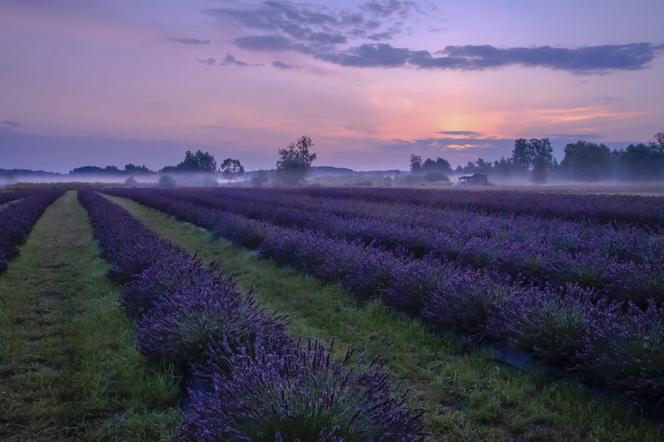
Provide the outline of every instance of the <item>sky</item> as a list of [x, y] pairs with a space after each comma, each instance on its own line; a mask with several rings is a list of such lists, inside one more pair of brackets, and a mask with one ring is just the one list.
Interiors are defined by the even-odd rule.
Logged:
[[481, 157], [489, 161], [510, 156], [514, 138], [550, 137], [559, 160], [566, 143], [584, 139], [619, 147], [631, 142], [647, 141], [664, 127], [664, 0], [545, 0], [443, 1], [371, 0], [353, 1], [129, 0], [0, 0], [0, 168], [25, 168], [64, 172], [82, 165], [144, 164], [153, 169], [180, 162], [185, 150], [208, 150], [220, 161], [227, 157], [239, 158], [247, 169], [274, 168], [278, 150], [305, 133], [314, 139], [317, 163], [361, 170], [407, 168], [410, 154], [447, 158], [454, 166]]

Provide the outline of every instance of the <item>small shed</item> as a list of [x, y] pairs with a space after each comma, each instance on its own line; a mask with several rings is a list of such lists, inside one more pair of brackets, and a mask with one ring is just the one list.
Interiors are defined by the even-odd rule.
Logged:
[[488, 185], [488, 176], [485, 174], [475, 173], [472, 175], [462, 176], [458, 178], [458, 183], [461, 184], [484, 185]]

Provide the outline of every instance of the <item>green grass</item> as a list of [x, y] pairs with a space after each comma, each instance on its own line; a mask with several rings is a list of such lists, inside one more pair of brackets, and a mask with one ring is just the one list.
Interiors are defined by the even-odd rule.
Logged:
[[206, 260], [217, 262], [226, 273], [235, 276], [243, 290], [253, 289], [260, 303], [272, 310], [288, 314], [291, 318], [290, 331], [301, 337], [314, 337], [328, 343], [334, 340], [338, 348], [352, 347], [365, 352], [370, 357], [382, 357], [394, 378], [411, 390], [412, 405], [426, 410], [425, 420], [435, 439], [466, 441], [470, 440], [605, 441], [651, 441], [664, 440], [664, 429], [642, 420], [622, 407], [602, 404], [595, 400], [580, 386], [565, 382], [551, 382], [537, 375], [524, 373], [494, 361], [486, 351], [465, 352], [458, 338], [453, 336], [437, 336], [431, 333], [418, 321], [400, 317], [378, 303], [361, 304], [338, 287], [326, 285], [293, 269], [278, 266], [222, 239], [215, 239], [206, 231], [129, 200], [111, 197], [161, 236], [177, 243]]
[[0, 440], [13, 441], [85, 440], [166, 440], [181, 418], [177, 409], [177, 388], [170, 370], [148, 366], [135, 349], [132, 324], [125, 318], [116, 300], [118, 289], [106, 279], [106, 263], [97, 256], [99, 252], [84, 209], [78, 204], [75, 192], [69, 192], [51, 206], [34, 228], [18, 257], [11, 261], [7, 272], [0, 276]]

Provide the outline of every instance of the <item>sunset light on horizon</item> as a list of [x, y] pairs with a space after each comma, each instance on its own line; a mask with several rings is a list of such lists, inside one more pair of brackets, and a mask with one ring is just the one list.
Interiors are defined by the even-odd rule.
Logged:
[[649, 140], [664, 125], [664, 32], [661, 26], [664, 4], [661, 0], [536, 2], [513, 0], [490, 2], [414, 1], [381, 0], [324, 2], [211, 0], [177, 1], [0, 0], [0, 155], [3, 167], [66, 171], [85, 164], [120, 166], [131, 161], [156, 169], [177, 162], [185, 149], [204, 149], [219, 157], [239, 157], [248, 169], [274, 168], [277, 151], [304, 133], [313, 137], [319, 164], [361, 169], [407, 169], [409, 155], [442, 156], [455, 166], [480, 157], [491, 161], [510, 154], [515, 138], [550, 137], [558, 159], [565, 144], [580, 139], [603, 143], [613, 148]]

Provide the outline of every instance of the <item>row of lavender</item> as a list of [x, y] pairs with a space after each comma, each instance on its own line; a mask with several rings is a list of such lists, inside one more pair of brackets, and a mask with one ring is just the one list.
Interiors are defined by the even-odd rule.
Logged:
[[119, 206], [94, 193], [81, 191], [78, 198], [88, 211], [105, 256], [113, 265], [113, 275], [126, 282], [121, 299], [128, 314], [138, 320], [137, 339], [140, 351], [149, 358], [173, 364], [183, 376], [187, 385], [191, 403], [187, 407], [185, 421], [179, 432], [179, 439], [197, 441], [236, 440], [419, 440], [422, 435], [421, 419], [395, 398], [387, 376], [374, 366], [363, 371], [330, 360], [330, 352], [316, 343], [303, 346], [286, 336], [283, 318], [272, 316], [257, 307], [251, 295], [243, 296], [232, 281], [213, 268], [203, 264], [172, 244], [159, 238]]
[[19, 201], [11, 205], [0, 210], [0, 272], [4, 271], [7, 267], [9, 260], [18, 253], [18, 248], [26, 239], [35, 224], [39, 219], [47, 207], [51, 204], [64, 193], [64, 189], [50, 189], [46, 190], [37, 190], [31, 193], [25, 193], [13, 199], [24, 198]]
[[410, 204], [432, 207], [449, 207], [498, 213], [516, 213], [555, 218], [584, 219], [610, 223], [635, 223], [661, 228], [664, 224], [664, 199], [659, 197], [628, 195], [620, 195], [541, 193], [520, 191], [476, 190], [443, 190], [356, 188], [309, 188], [294, 191], [316, 197], [326, 197], [356, 199], [370, 201]]
[[610, 302], [588, 290], [568, 285], [563, 291], [515, 284], [507, 277], [502, 280], [487, 272], [465, 268], [427, 258], [421, 260], [397, 255], [383, 249], [329, 237], [311, 230], [282, 227], [176, 199], [164, 197], [151, 190], [116, 189], [111, 194], [127, 197], [213, 231], [218, 235], [246, 247], [257, 248], [261, 255], [298, 268], [326, 281], [341, 282], [342, 286], [362, 299], [378, 298], [388, 305], [422, 318], [435, 329], [460, 331], [516, 346], [540, 359], [580, 374], [587, 381], [615, 388], [639, 397], [661, 401], [664, 397], [664, 310], [651, 303], [643, 310], [632, 303]]
[[27, 191], [22, 190], [20, 191], [8, 191], [0, 192], [0, 205], [6, 204], [6, 203], [17, 200], [24, 197], [28, 195], [30, 193]]
[[251, 190], [214, 190], [189, 189], [163, 192], [167, 196], [232, 212], [286, 226], [295, 226], [321, 231], [331, 236], [373, 244], [398, 252], [405, 252], [416, 257], [429, 256], [479, 268], [485, 268], [554, 284], [575, 283], [596, 289], [615, 299], [629, 300], [645, 306], [652, 297], [658, 304], [664, 301], [664, 236], [632, 226], [611, 226], [555, 220], [526, 216], [488, 216], [470, 212], [450, 209], [431, 209], [400, 205], [320, 198], [314, 199], [294, 194]]

